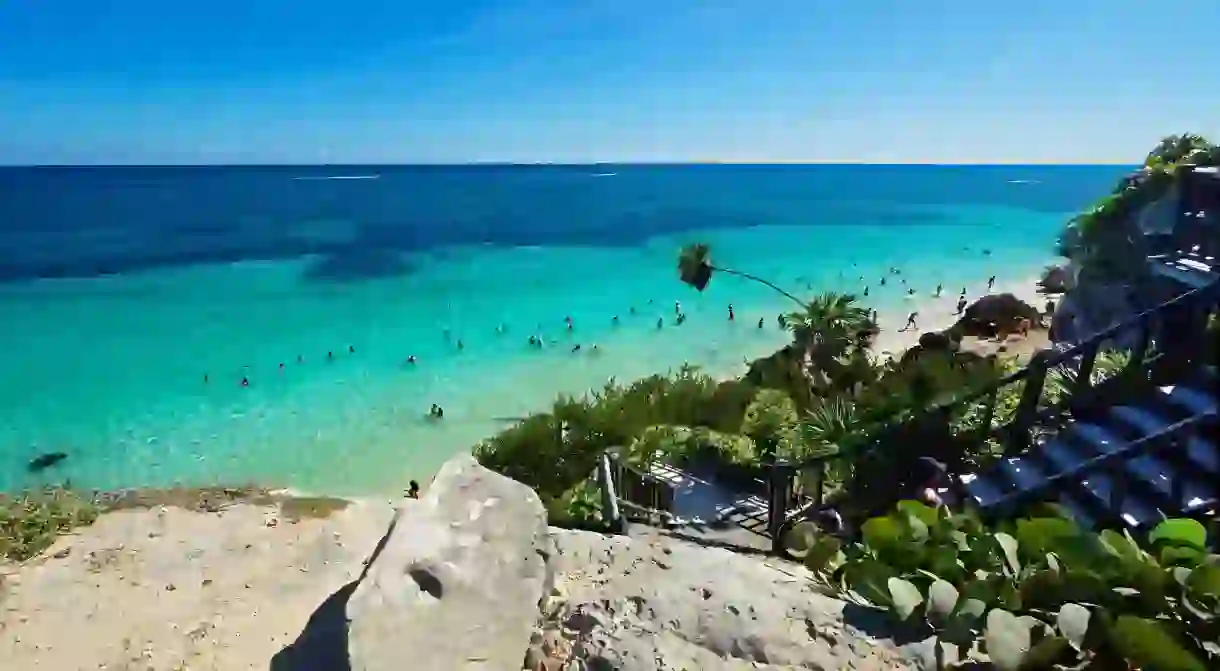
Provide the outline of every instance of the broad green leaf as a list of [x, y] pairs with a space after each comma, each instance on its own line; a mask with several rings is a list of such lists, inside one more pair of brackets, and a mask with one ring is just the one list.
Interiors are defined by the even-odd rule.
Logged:
[[1161, 564], [1165, 566], [1179, 565], [1190, 566], [1195, 566], [1206, 556], [1204, 551], [1194, 547], [1184, 546], [1165, 545], [1161, 550], [1159, 557]]
[[872, 518], [865, 522], [861, 529], [864, 542], [866, 546], [875, 551], [882, 552], [894, 549], [902, 543], [902, 528], [895, 520], [888, 516]]
[[1205, 527], [1195, 519], [1181, 518], [1163, 520], [1149, 534], [1149, 543], [1167, 542], [1176, 545], [1182, 545], [1202, 550], [1206, 548], [1207, 533]]
[[1057, 616], [1056, 625], [1058, 630], [1071, 645], [1078, 650], [1082, 649], [1083, 642], [1088, 630], [1091, 613], [1089, 609], [1079, 604], [1069, 603], [1061, 607]]
[[906, 580], [898, 578], [889, 578], [887, 584], [894, 610], [901, 620], [909, 619], [916, 608], [923, 602], [923, 598], [919, 591], [913, 584]]
[[1114, 627], [1114, 643], [1128, 661], [1138, 668], [1151, 669], [1158, 671], [1206, 671], [1204, 664], [1184, 649], [1166, 630], [1159, 622], [1128, 615], [1117, 617]]
[[871, 558], [866, 557], [851, 563], [843, 567], [842, 575], [847, 588], [877, 606], [887, 607], [892, 605], [890, 594], [887, 583], [890, 577], [894, 577], [894, 571], [884, 564]]
[[1216, 558], [1201, 564], [1193, 569], [1185, 580], [1184, 586], [1196, 597], [1207, 597], [1214, 601], [1220, 599], [1220, 562]]
[[1056, 517], [1044, 517], [1017, 521], [1015, 535], [1020, 547], [1022, 557], [1028, 560], [1040, 559], [1048, 553], [1055, 551], [1062, 539], [1070, 538], [1079, 534], [1079, 529], [1072, 521]]
[[904, 514], [919, 520], [928, 527], [935, 526], [939, 520], [937, 511], [936, 509], [921, 502], [912, 500], [902, 500], [897, 505], [898, 510]]
[[950, 616], [956, 607], [959, 595], [957, 589], [951, 584], [943, 580], [938, 579], [931, 584], [928, 591], [928, 614], [941, 622]]
[[828, 569], [832, 561], [838, 554], [842, 546], [841, 541], [833, 536], [823, 535], [818, 535], [808, 550], [804, 562], [805, 566], [815, 573], [822, 573]]
[[1005, 610], [993, 609], [987, 615], [984, 636], [986, 651], [994, 666], [1001, 671], [1018, 671], [1031, 648], [1031, 633], [1029, 623]]
[[1049, 635], [1042, 638], [1032, 645], [1032, 649], [1023, 657], [1022, 669], [1049, 669], [1053, 663], [1061, 658], [1073, 646], [1064, 638], [1053, 635]]
[[1018, 554], [1019, 545], [1017, 540], [1010, 535], [1002, 532], [998, 532], [993, 535], [1000, 547], [1009, 570], [1014, 575], [1019, 574], [1021, 567]]

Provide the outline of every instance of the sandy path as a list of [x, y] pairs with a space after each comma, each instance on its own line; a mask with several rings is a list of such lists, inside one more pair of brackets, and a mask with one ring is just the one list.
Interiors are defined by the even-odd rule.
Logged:
[[239, 504], [220, 513], [198, 513], [175, 508], [121, 511], [103, 515], [94, 525], [62, 538], [40, 559], [21, 566], [0, 564], [0, 667], [14, 671], [96, 669], [153, 671], [267, 669], [272, 656], [295, 639], [314, 610], [328, 596], [359, 575], [367, 556], [385, 531], [394, 511], [390, 502], [367, 502], [352, 505], [326, 519], [283, 520], [278, 508]]

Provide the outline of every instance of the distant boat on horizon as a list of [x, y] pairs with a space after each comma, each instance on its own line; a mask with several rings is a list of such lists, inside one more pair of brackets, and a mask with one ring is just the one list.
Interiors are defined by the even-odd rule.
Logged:
[[1010, 184], [1038, 184], [1041, 182], [1037, 180], [1026, 180], [1018, 179], [1016, 180], [1006, 180]]

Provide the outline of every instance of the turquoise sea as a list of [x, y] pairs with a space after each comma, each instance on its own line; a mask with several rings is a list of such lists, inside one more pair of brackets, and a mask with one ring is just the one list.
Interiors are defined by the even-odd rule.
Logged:
[[[981, 294], [990, 274], [1002, 281], [1032, 277], [1053, 255], [1055, 236], [1065, 219], [1108, 190], [1126, 168], [1119, 166], [729, 166], [592, 165], [427, 167], [409, 166], [2, 168], [0, 176], [0, 491], [65, 480], [87, 487], [258, 482], [343, 494], [398, 491], [408, 479], [428, 477], [447, 457], [566, 392], [578, 394], [612, 377], [628, 380], [690, 362], [719, 375], [741, 371], [743, 359], [767, 353], [786, 340], [773, 317], [789, 307], [781, 295], [729, 276], [717, 276], [702, 295], [676, 281], [676, 251], [685, 241], [709, 241], [717, 262], [766, 277], [798, 293], [871, 287], [869, 301], [887, 319], [908, 309], [899, 286], [877, 287], [875, 280], [893, 265], [924, 292], [939, 283]], [[54, 450], [70, 458], [41, 474], [26, 473], [28, 459]], [[446, 410], [440, 422], [424, 418], [433, 402]], [[672, 320], [676, 300], [690, 318], [679, 327]], [[549, 342], [542, 350], [528, 346], [530, 334]]]

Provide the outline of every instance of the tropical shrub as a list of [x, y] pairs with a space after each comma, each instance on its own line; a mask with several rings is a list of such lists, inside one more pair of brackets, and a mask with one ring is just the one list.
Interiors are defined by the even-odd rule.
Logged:
[[863, 604], [887, 611], [893, 619], [928, 635], [927, 645], [939, 668], [951, 668], [970, 659], [987, 658], [1000, 671], [1064, 668], [1102, 670], [1136, 668], [1163, 671], [1203, 671], [1220, 667], [1220, 556], [1210, 553], [1206, 529], [1194, 519], [1168, 519], [1152, 530], [1143, 546], [1125, 531], [1087, 532], [1050, 507], [1042, 514], [989, 528], [970, 513], [953, 514], [912, 501], [903, 501], [888, 515], [868, 520], [862, 527], [861, 542], [845, 545], [831, 535], [816, 538], [806, 556], [806, 565], [830, 585]]
[[1220, 148], [1198, 135], [1188, 134], [1165, 137], [1146, 158], [1142, 168], [1121, 180], [1114, 190], [1091, 208], [1070, 221], [1060, 236], [1059, 253], [1081, 263], [1083, 273], [1105, 277], [1130, 277], [1142, 273], [1144, 254], [1138, 243], [1139, 233], [1133, 221], [1143, 208], [1167, 195], [1186, 170], [1193, 166], [1212, 166], [1220, 164]]
[[99, 506], [91, 498], [63, 488], [50, 488], [40, 491], [26, 492], [11, 496], [0, 493], [0, 558], [21, 561], [34, 557], [51, 545], [58, 536], [80, 526], [87, 526], [95, 521], [100, 511]]

